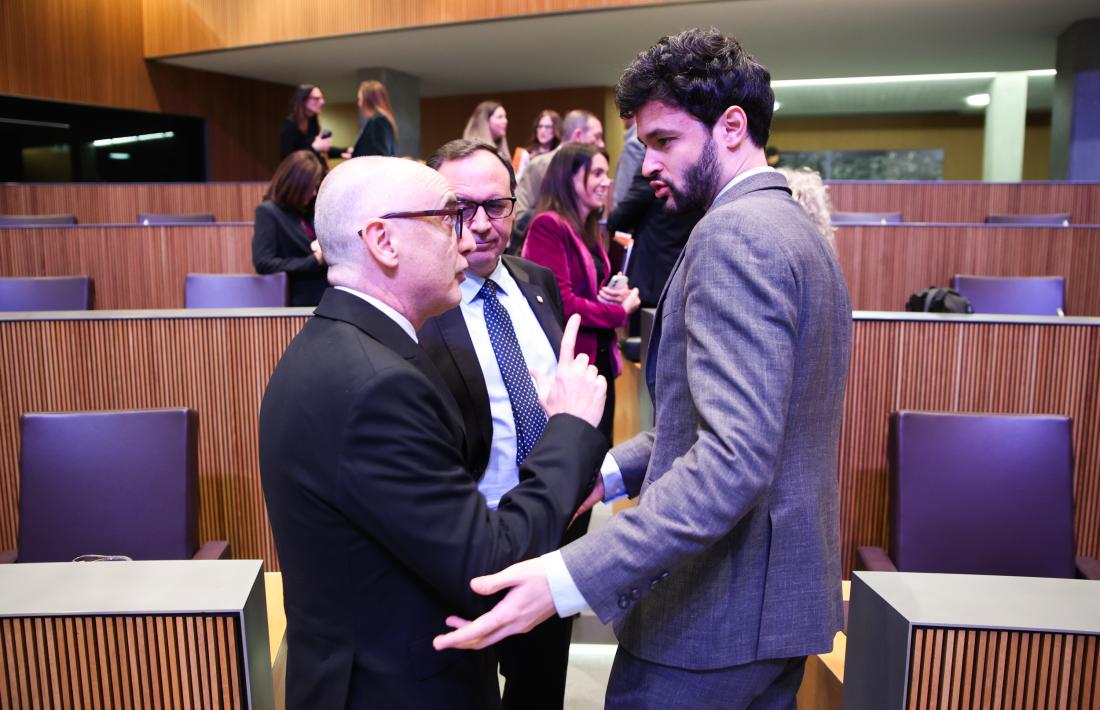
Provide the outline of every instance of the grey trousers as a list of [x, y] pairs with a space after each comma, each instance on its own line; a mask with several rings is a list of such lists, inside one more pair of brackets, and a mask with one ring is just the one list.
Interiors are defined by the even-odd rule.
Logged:
[[681, 708], [693, 710], [795, 710], [797, 692], [801, 683], [806, 658], [770, 659], [722, 669], [696, 671], [666, 666], [638, 658], [619, 648], [615, 656], [605, 699], [605, 710], [672, 710]]

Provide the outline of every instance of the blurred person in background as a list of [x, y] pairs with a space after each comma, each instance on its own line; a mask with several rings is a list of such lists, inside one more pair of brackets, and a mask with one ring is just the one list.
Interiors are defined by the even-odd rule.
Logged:
[[310, 150], [324, 161], [324, 157], [339, 158], [347, 149], [332, 146], [331, 131], [322, 130], [319, 117], [325, 102], [323, 94], [319, 87], [309, 84], [302, 84], [295, 89], [291, 102], [291, 112], [284, 120], [280, 134], [280, 158], [285, 158], [293, 152], [301, 150]]
[[513, 156], [512, 161], [517, 180], [521, 179], [524, 171], [532, 157], [551, 152], [560, 145], [562, 136], [562, 118], [556, 111], [546, 109], [539, 114], [534, 123], [531, 137], [526, 147], [517, 147]]
[[575, 313], [581, 315], [581, 328], [577, 340], [577, 352], [586, 354], [609, 384], [603, 417], [598, 428], [611, 440], [614, 415], [614, 379], [621, 372], [621, 360], [615, 328], [623, 326], [640, 304], [638, 289], [629, 289], [625, 276], [616, 275], [616, 284], [610, 284], [612, 276], [609, 258], [600, 238], [598, 222], [610, 184], [607, 156], [600, 147], [584, 143], [569, 143], [556, 150], [544, 177], [535, 217], [531, 222], [523, 248], [523, 257], [552, 270], [557, 281], [566, 319]]
[[351, 157], [374, 156], [372, 155], [391, 157], [395, 155], [396, 147], [397, 127], [387, 90], [381, 82], [373, 80], [361, 82], [358, 91], [358, 105], [364, 122], [351, 153]]
[[624, 198], [631, 187], [634, 176], [640, 172], [645, 149], [637, 137], [636, 119], [632, 117], [623, 119], [625, 130], [623, 147], [616, 168], [613, 190], [613, 206], [617, 206]]
[[261, 204], [256, 207], [251, 259], [258, 274], [286, 273], [288, 277], [288, 306], [316, 306], [328, 285], [326, 276], [327, 268], [315, 235], [313, 225], [313, 206], [325, 170], [320, 159], [310, 150], [300, 150], [292, 153], [279, 165]]
[[463, 134], [463, 139], [483, 142], [494, 146], [499, 154], [506, 160], [510, 160], [510, 152], [508, 146], [506, 134], [508, 123], [507, 115], [503, 105], [496, 101], [482, 101], [475, 109], [468, 121]]
[[776, 170], [786, 178], [794, 199], [800, 204], [822, 235], [835, 250], [835, 228], [831, 221], [832, 206], [828, 194], [828, 190], [819, 173], [809, 168], [798, 168], [780, 167]]

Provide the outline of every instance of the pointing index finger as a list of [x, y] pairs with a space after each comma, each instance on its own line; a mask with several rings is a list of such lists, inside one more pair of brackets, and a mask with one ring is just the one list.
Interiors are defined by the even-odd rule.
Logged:
[[581, 318], [580, 314], [574, 313], [568, 320], [562, 337], [559, 356], [559, 364], [565, 364], [573, 361], [574, 357], [576, 340], [580, 325]]

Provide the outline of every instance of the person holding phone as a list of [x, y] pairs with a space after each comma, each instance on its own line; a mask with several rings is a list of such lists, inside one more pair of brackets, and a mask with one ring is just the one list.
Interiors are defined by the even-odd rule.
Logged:
[[284, 120], [280, 134], [280, 159], [284, 159], [293, 152], [300, 150], [310, 150], [322, 159], [340, 157], [349, 149], [332, 146], [332, 132], [321, 128], [319, 117], [325, 102], [323, 94], [318, 86], [303, 83], [296, 88], [291, 101], [291, 112]]
[[[608, 158], [602, 149], [588, 143], [571, 143], [562, 146], [555, 152], [543, 180], [535, 215], [530, 224], [522, 250], [522, 257], [548, 268], [554, 273], [560, 292], [565, 316], [581, 315], [581, 328], [577, 343], [578, 352], [586, 353], [599, 371], [611, 384], [621, 371], [621, 359], [615, 329], [625, 324], [628, 318], [640, 305], [639, 290], [631, 288], [623, 274], [612, 275], [608, 255], [600, 239], [598, 222], [611, 182], [608, 176]], [[609, 385], [604, 414], [598, 428], [611, 440], [614, 415], [614, 387]]]

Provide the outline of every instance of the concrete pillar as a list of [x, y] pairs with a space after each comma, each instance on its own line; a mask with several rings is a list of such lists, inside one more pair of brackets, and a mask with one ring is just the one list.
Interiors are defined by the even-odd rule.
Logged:
[[1025, 137], [1028, 77], [1026, 72], [997, 73], [990, 85], [990, 103], [986, 109], [985, 118], [983, 164], [982, 180], [1012, 182], [1021, 181], [1022, 174]]
[[1050, 179], [1100, 180], [1100, 18], [1076, 21], [1058, 37], [1055, 88], [1052, 114]]
[[[419, 159], [421, 155], [420, 137], [421, 129], [420, 96], [420, 77], [383, 67], [360, 68], [357, 73], [358, 81], [376, 80], [385, 85], [390, 98], [398, 129], [396, 152], [397, 156], [409, 156]], [[364, 121], [360, 118], [360, 127]]]

